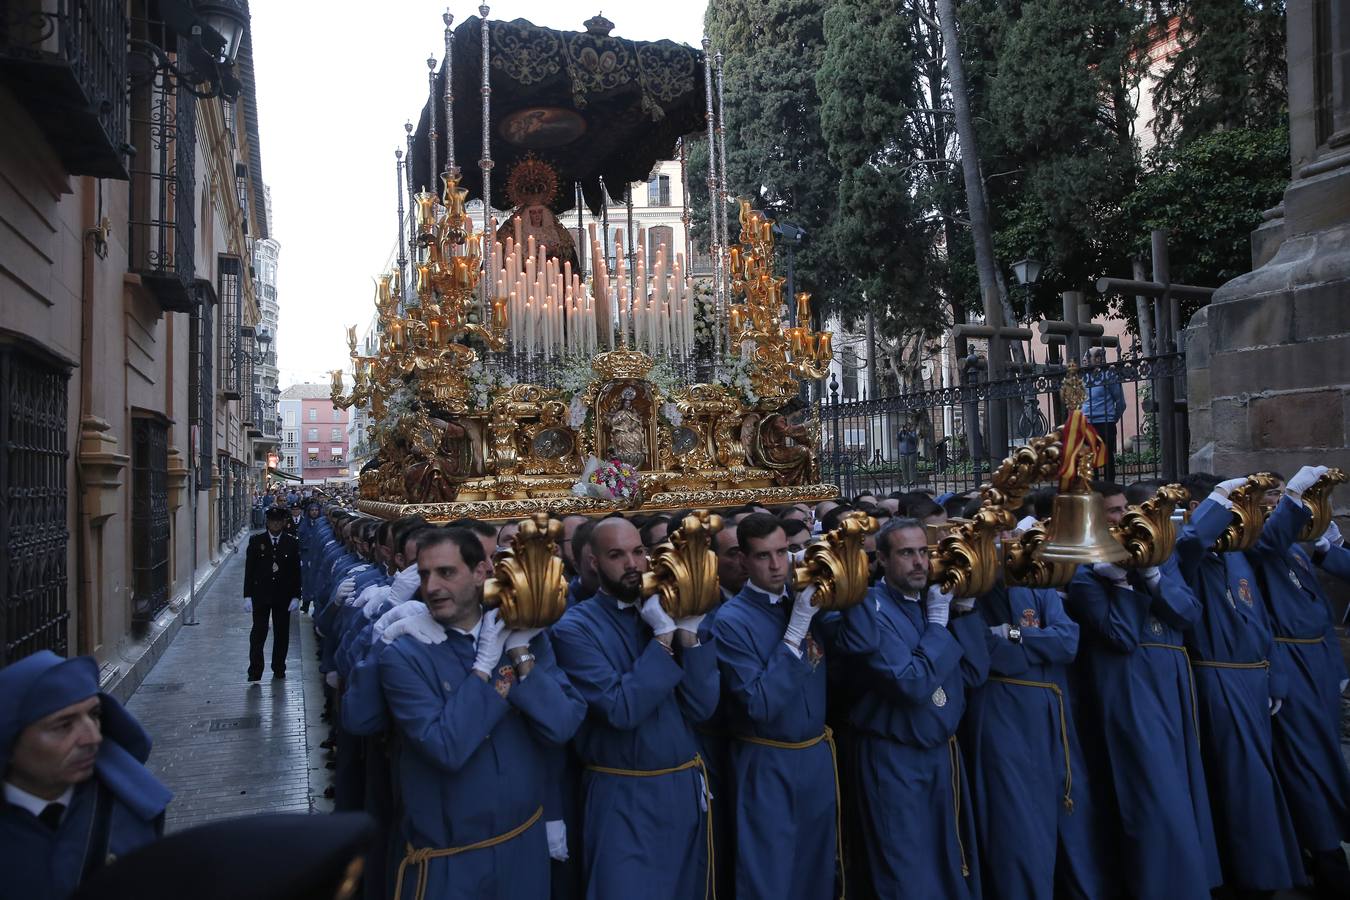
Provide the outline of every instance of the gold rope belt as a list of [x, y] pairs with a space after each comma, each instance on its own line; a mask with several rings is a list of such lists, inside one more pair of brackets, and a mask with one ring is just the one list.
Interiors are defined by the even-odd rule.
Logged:
[[1194, 673], [1189, 655], [1184, 646], [1159, 643], [1142, 642], [1137, 646], [1172, 650], [1180, 652], [1186, 661], [1188, 674], [1193, 725], [1197, 740], [1200, 741], [1200, 735], [1198, 721], [1197, 694]]
[[1309, 645], [1316, 644], [1320, 644], [1324, 642], [1325, 636], [1313, 638], [1303, 638], [1281, 637], [1276, 636], [1274, 640], [1278, 643], [1295, 644]]
[[1052, 682], [1044, 682], [989, 675], [988, 681], [1014, 685], [1038, 688], [1049, 690], [1054, 696], [1058, 704], [1060, 734], [1065, 761], [1064, 796], [1063, 800], [1066, 810], [1071, 814], [1074, 810], [1074, 803], [1072, 797], [1072, 780], [1070, 743], [1065, 704], [1063, 692], [1059, 685]]
[[814, 738], [798, 742], [785, 742], [748, 735], [734, 735], [735, 739], [746, 743], [780, 749], [795, 750], [809, 749], [823, 742], [827, 744], [831, 755], [836, 803], [836, 857], [839, 869], [840, 885], [840, 900], [846, 900], [846, 883], [843, 848], [842, 813], [842, 803], [836, 744], [831, 727], [825, 726], [822, 734]]
[[962, 877], [969, 877], [970, 872], [961, 835], [961, 824], [960, 820], [961, 800], [960, 750], [955, 734], [948, 737], [949, 758], [951, 767], [952, 787], [955, 817], [954, 828], [960, 857]]
[[1192, 666], [1199, 667], [1221, 669], [1233, 669], [1246, 670], [1269, 669], [1270, 665], [1269, 660], [1262, 660], [1254, 662], [1239, 663], [1237, 662], [1225, 662], [1205, 660], [1192, 660]]
[[524, 823], [501, 835], [463, 846], [450, 848], [427, 848], [415, 849], [409, 844], [398, 870], [395, 900], [400, 900], [405, 872], [408, 866], [418, 866], [417, 884], [414, 895], [414, 900], [424, 900], [428, 879], [428, 862], [433, 859], [455, 856], [464, 853], [490, 848], [507, 842], [526, 832], [541, 819], [544, 807], [540, 806]]
[[710, 897], [716, 900], [715, 860], [713, 826], [712, 798], [706, 765], [700, 754], [696, 754], [691, 760], [674, 767], [651, 770], [642, 770], [594, 765], [586, 765], [585, 770], [601, 774], [642, 778], [663, 776], [689, 770], [697, 769], [702, 777], [706, 825], [706, 848], [708, 860], [705, 882], [705, 898]]

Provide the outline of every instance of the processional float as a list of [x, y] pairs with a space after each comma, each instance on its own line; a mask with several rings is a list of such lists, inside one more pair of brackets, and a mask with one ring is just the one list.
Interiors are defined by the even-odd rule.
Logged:
[[[546, 626], [566, 609], [557, 515], [692, 509], [656, 551], [643, 585], [677, 618], [709, 611], [720, 599], [712, 541], [723, 521], [708, 508], [832, 499], [838, 490], [819, 478], [819, 413], [802, 421], [801, 381], [823, 377], [833, 356], [830, 332], [813, 330], [809, 294], [786, 298], [773, 266], [773, 222], [741, 200], [738, 239], [730, 241], [720, 110], [721, 57], [664, 41], [640, 44], [609, 36], [613, 25], [599, 16], [575, 34], [487, 19], [488, 6], [454, 32], [445, 15], [445, 65], [429, 77], [431, 96], [398, 164], [399, 261], [376, 281], [376, 350], [358, 353], [356, 328], [347, 329], [354, 388], [347, 394], [341, 369], [332, 373], [335, 406], [367, 405], [374, 421], [367, 438], [380, 451], [361, 473], [359, 510], [378, 517], [522, 519], [511, 549], [498, 554], [484, 598], [514, 628]], [[1018, 449], [994, 472], [973, 518], [953, 520], [930, 534], [931, 580], [958, 597], [978, 597], [996, 586], [1063, 587], [1079, 565], [1106, 561], [1134, 569], [1160, 565], [1172, 553], [1184, 488], [1168, 484], [1112, 528], [1090, 484], [1102, 445], [1082, 415], [1083, 385], [1071, 363], [1062, 390], [1068, 421]], [[710, 142], [709, 177], [713, 284], [703, 291], [691, 277], [693, 249], [650, 244], [634, 223], [629, 194], [627, 231], [608, 228], [608, 187], [640, 181], [679, 146], [687, 232], [690, 219], [683, 138], [705, 130]], [[816, 585], [815, 605], [839, 611], [860, 602], [869, 587], [864, 544], [876, 521], [856, 513], [810, 544], [794, 575], [795, 586]], [[1262, 473], [1232, 493], [1235, 517], [1214, 549], [1229, 551], [1253, 547], [1268, 510], [1261, 504], [1276, 479]], [[1016, 511], [1036, 483], [1059, 482], [1052, 516], [1018, 533]], [[1320, 534], [1330, 516], [1329, 491], [1345, 477], [1334, 469], [1303, 497], [1314, 513], [1308, 534]], [[566, 230], [558, 217], [585, 205], [600, 215], [602, 233]], [[455, 164], [482, 136], [478, 173]], [[494, 193], [491, 173], [499, 162], [510, 172]], [[485, 202], [478, 224], [468, 214], [469, 197]], [[784, 322], [785, 299], [795, 304], [795, 325]], [[499, 224], [491, 209], [511, 210]], [[403, 218], [405, 176], [410, 216]]]

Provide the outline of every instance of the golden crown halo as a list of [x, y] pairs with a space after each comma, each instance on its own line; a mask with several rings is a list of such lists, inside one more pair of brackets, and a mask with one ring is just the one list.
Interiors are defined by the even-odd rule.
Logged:
[[516, 164], [508, 178], [507, 187], [507, 196], [510, 203], [517, 208], [535, 205], [550, 205], [558, 192], [558, 176], [555, 169], [548, 163], [539, 159], [532, 154], [528, 154]]

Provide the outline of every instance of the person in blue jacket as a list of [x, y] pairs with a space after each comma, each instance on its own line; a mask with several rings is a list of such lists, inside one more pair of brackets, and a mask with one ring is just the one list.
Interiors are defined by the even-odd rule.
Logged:
[[818, 609], [812, 604], [813, 586], [793, 596], [788, 587], [791, 572], [787, 537], [776, 516], [753, 512], [736, 523], [741, 561], [747, 580], [738, 594], [719, 608], [712, 629], [726, 701], [726, 724], [733, 740], [727, 780], [733, 783], [730, 820], [734, 828], [737, 898], [832, 898], [835, 894], [838, 816], [835, 747], [825, 724], [826, 702], [825, 644], [819, 622], [812, 628]]
[[1097, 898], [1106, 894], [1098, 863], [1101, 850], [1086, 772], [1074, 722], [1068, 668], [1077, 655], [1080, 628], [1066, 614], [1058, 590], [997, 585], [977, 603], [988, 628], [989, 677], [986, 684], [972, 691], [960, 734], [971, 784], [970, 803], [975, 818], [983, 894], [987, 900], [1034, 898]]
[[1129, 571], [1108, 562], [1080, 566], [1068, 587], [1066, 609], [1080, 627], [1079, 653], [1073, 671], [1078, 725], [1095, 797], [1101, 799], [1104, 845], [1116, 851], [1103, 857], [1118, 869], [1103, 873], [1108, 884], [1122, 883], [1134, 897], [1205, 898], [1222, 880], [1199, 741], [1199, 726], [1193, 677], [1182, 635], [1201, 618], [1201, 605], [1180, 575], [1173, 556], [1162, 567]]
[[984, 683], [988, 672], [987, 626], [970, 601], [955, 601], [936, 586], [926, 587], [929, 578], [927, 536], [921, 521], [897, 516], [876, 536], [884, 575], [859, 604], [844, 611], [837, 635], [837, 648], [844, 653], [860, 690], [849, 716], [854, 733], [855, 796], [862, 819], [868, 871], [878, 897], [977, 898], [981, 895], [977, 840], [956, 732], [966, 706], [966, 692]]
[[424, 536], [418, 554], [422, 596], [447, 640], [427, 644], [411, 634], [397, 638], [379, 658], [379, 677], [400, 744], [398, 777], [403, 803], [402, 833], [407, 847], [396, 873], [396, 895], [408, 898], [542, 898], [549, 891], [549, 859], [543, 821], [545, 747], [568, 741], [586, 713], [583, 701], [554, 662], [548, 638], [541, 629], [508, 630], [495, 611], [482, 611], [482, 590], [490, 570], [479, 539], [466, 529], [445, 528]]
[[[1106, 464], [1102, 474], [1106, 481], [1115, 481], [1115, 458], [1117, 450], [1117, 424], [1123, 416], [1126, 409], [1124, 393], [1118, 375], [1109, 369], [1102, 368], [1085, 370], [1082, 374], [1087, 390], [1087, 395], [1082, 407], [1084, 415], [1104, 441], [1106, 448]], [[1105, 348], [1098, 347], [1090, 349], [1084, 354], [1083, 363], [1084, 367], [1104, 367], [1107, 362]]]
[[1276, 654], [1289, 678], [1283, 705], [1274, 722], [1275, 765], [1291, 811], [1300, 846], [1310, 857], [1313, 883], [1320, 894], [1339, 897], [1350, 896], [1350, 870], [1340, 844], [1350, 839], [1350, 774], [1340, 744], [1341, 697], [1349, 677], [1333, 623], [1332, 608], [1308, 556], [1297, 543], [1298, 536], [1312, 516], [1301, 495], [1326, 472], [1326, 467], [1304, 467], [1293, 476], [1263, 526], [1258, 543], [1246, 554], [1257, 574], [1274, 629]]
[[1225, 885], [1240, 897], [1262, 896], [1306, 882], [1290, 812], [1276, 774], [1271, 717], [1279, 713], [1287, 682], [1274, 651], [1274, 637], [1257, 580], [1245, 556], [1241, 552], [1218, 553], [1211, 549], [1233, 518], [1229, 492], [1247, 482], [1246, 477], [1224, 481], [1204, 473], [1192, 473], [1184, 483], [1190, 494], [1190, 516], [1175, 545], [1179, 570], [1201, 604], [1202, 614], [1185, 638], [1195, 672], [1203, 759]]
[[152, 742], [139, 724], [115, 699], [99, 691], [97, 662], [88, 656], [66, 660], [44, 649], [0, 669], [0, 773], [3, 777], [4, 804], [0, 805], [0, 895], [27, 900], [64, 900], [106, 862], [155, 841], [163, 832], [164, 812], [173, 795], [144, 767]]
[[[1350, 581], [1350, 548], [1344, 547], [1344, 540], [1338, 524], [1333, 520], [1328, 525], [1328, 529], [1314, 542], [1311, 558], [1314, 563], [1328, 573], [1344, 581]], [[1341, 624], [1350, 619], [1350, 607], [1347, 608]]]
[[635, 526], [620, 517], [600, 521], [588, 536], [600, 587], [592, 598], [569, 608], [551, 632], [559, 664], [587, 703], [587, 715], [574, 741], [583, 766], [583, 878], [590, 900], [640, 896], [654, 900], [683, 900], [712, 896], [712, 861], [708, 856], [708, 795], [694, 726], [710, 717], [717, 704], [719, 687], [714, 644], [698, 641], [699, 616], [672, 622], [656, 598], [639, 596], [648, 556]]

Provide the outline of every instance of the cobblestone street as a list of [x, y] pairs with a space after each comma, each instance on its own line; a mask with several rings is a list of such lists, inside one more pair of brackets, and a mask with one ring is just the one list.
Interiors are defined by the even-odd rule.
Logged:
[[185, 624], [128, 705], [155, 741], [149, 767], [175, 792], [168, 811], [167, 828], [171, 832], [220, 819], [260, 813], [327, 811], [331, 807], [321, 796], [328, 782], [324, 751], [317, 746], [327, 733], [321, 718], [323, 700], [312, 625], [309, 617], [293, 613], [286, 680], [275, 680], [268, 671], [261, 682], [246, 681], [250, 615], [244, 612], [241, 593], [245, 542], [241, 542], [198, 603], [193, 624]]

